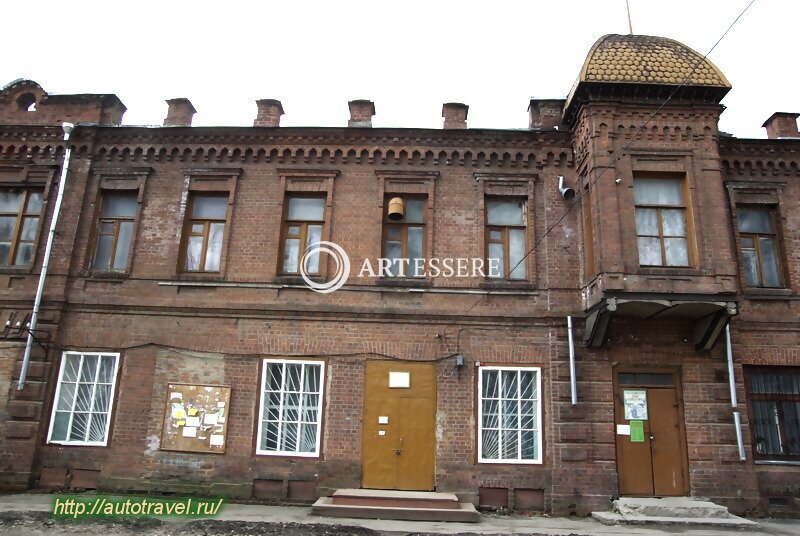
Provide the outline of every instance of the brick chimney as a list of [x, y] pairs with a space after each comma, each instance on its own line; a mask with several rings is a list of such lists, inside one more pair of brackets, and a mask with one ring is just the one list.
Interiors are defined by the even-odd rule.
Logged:
[[375, 114], [375, 107], [373, 102], [369, 100], [354, 100], [348, 102], [350, 113], [350, 119], [348, 122], [348, 127], [372, 127], [372, 118]]
[[445, 129], [467, 129], [467, 118], [469, 106], [462, 103], [444, 103], [442, 109], [442, 117], [444, 118], [443, 127]]
[[788, 138], [800, 138], [800, 133], [798, 130], [797, 120], [800, 114], [796, 113], [776, 112], [767, 119], [762, 126], [766, 128], [769, 139]]
[[565, 99], [531, 99], [528, 109], [529, 115], [529, 129], [553, 129], [561, 125], [562, 121], [562, 113], [565, 102]]
[[257, 116], [254, 122], [254, 126], [259, 127], [279, 127], [281, 117], [284, 113], [282, 105], [279, 100], [271, 99], [261, 99], [256, 100], [257, 110]]
[[167, 117], [164, 119], [163, 126], [191, 126], [193, 116], [196, 112], [196, 111], [191, 102], [185, 98], [174, 98], [166, 101], [168, 105]]

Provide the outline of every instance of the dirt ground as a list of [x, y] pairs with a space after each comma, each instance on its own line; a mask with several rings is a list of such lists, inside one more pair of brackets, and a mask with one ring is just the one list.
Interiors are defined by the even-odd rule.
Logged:
[[[361, 527], [314, 524], [280, 523], [204, 520], [176, 520], [164, 521], [152, 518], [134, 518], [64, 520], [54, 519], [46, 512], [2, 512], [0, 516], [0, 534], [8, 534], [16, 536], [35, 536], [42, 535], [55, 536], [79, 534], [91, 535], [170, 536], [245, 536], [254, 535], [309, 536], [383, 536], [382, 532]], [[427, 533], [406, 533], [406, 536], [434, 536]], [[458, 536], [470, 536], [469, 532]]]

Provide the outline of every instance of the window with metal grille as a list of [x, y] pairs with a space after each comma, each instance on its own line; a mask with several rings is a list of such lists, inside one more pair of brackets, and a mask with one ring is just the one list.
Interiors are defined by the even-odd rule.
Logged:
[[800, 368], [796, 367], [745, 367], [747, 394], [750, 405], [750, 413], [754, 455], [755, 459], [770, 460], [800, 460]]
[[320, 361], [304, 361], [265, 359], [263, 367], [257, 454], [301, 456], [315, 457], [320, 455], [322, 401], [324, 380], [324, 363]]
[[107, 444], [117, 373], [119, 354], [66, 352], [63, 355], [55, 396], [48, 437], [48, 442], [73, 445], [96, 445], [103, 446]]
[[534, 367], [502, 367], [484, 366], [479, 369], [478, 401], [479, 425], [478, 455], [480, 463], [542, 463], [541, 411], [540, 380], [541, 369]]

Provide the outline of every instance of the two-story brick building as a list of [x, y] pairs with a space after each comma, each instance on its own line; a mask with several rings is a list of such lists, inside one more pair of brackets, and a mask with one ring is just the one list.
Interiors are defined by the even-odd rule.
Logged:
[[[113, 95], [53, 95], [27, 79], [13, 82], [0, 91], [0, 307], [5, 328], [0, 346], [0, 422], [0, 480], [5, 488], [80, 488], [220, 494], [232, 497], [305, 500], [346, 488], [452, 491], [481, 505], [585, 514], [620, 495], [709, 497], [740, 513], [796, 508], [800, 487], [800, 323], [797, 318], [800, 271], [800, 221], [791, 210], [800, 200], [800, 143], [795, 114], [775, 113], [765, 124], [770, 139], [739, 139], [718, 131], [721, 101], [731, 86], [720, 70], [685, 45], [661, 37], [608, 35], [596, 42], [566, 100], [530, 100], [528, 130], [468, 129], [466, 105], [443, 105], [444, 129], [372, 128], [373, 102], [352, 100], [347, 128], [281, 127], [281, 102], [260, 99], [254, 127], [191, 127], [194, 109], [187, 99], [171, 99], [163, 127], [120, 125], [125, 106]], [[332, 256], [305, 254], [319, 240], [341, 245], [351, 261], [350, 279], [335, 293], [312, 292], [301, 276], [303, 267], [314, 282], [328, 281], [339, 268]], [[29, 327], [61, 181], [64, 185], [38, 321]], [[363, 262], [390, 259], [389, 273], [368, 274]], [[454, 273], [434, 269], [434, 261], [452, 260]], [[62, 121], [78, 124], [65, 142]], [[23, 364], [29, 330], [31, 359]], [[476, 260], [493, 269], [474, 273]]]

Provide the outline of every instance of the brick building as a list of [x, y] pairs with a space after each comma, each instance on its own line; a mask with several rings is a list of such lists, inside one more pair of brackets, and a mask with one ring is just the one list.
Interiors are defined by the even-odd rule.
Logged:
[[[188, 99], [172, 99], [162, 127], [121, 126], [125, 107], [115, 95], [52, 95], [30, 80], [17, 80], [0, 90], [0, 308], [3, 324], [0, 358], [0, 482], [4, 488], [144, 490], [307, 501], [344, 487], [453, 491], [482, 505], [584, 514], [621, 495], [708, 497], [742, 513], [796, 508], [800, 490], [800, 327], [798, 312], [800, 222], [790, 209], [800, 203], [800, 143], [795, 114], [776, 113], [764, 123], [770, 139], [739, 139], [717, 130], [729, 82], [716, 67], [683, 44], [657, 37], [608, 35], [596, 42], [566, 100], [530, 100], [528, 130], [468, 129], [465, 104], [443, 105], [444, 129], [372, 128], [373, 102], [352, 100], [347, 128], [280, 127], [281, 102], [259, 99], [254, 127], [191, 127], [194, 108]], [[24, 389], [18, 390], [31, 316], [68, 145], [72, 146], [38, 322], [33, 327]], [[335, 293], [313, 292], [300, 276], [302, 266], [316, 283], [330, 280], [339, 266], [330, 255], [304, 255], [307, 245], [321, 240], [341, 245], [351, 260], [350, 279]], [[371, 277], [362, 263], [380, 258], [412, 260]], [[434, 271], [430, 259], [454, 259], [454, 277]], [[736, 407], [732, 407], [726, 333], [729, 328]], [[484, 276], [471, 272], [475, 259], [493, 266]], [[569, 316], [574, 327], [574, 368], [571, 372]], [[65, 143], [61, 122], [78, 124]]]

